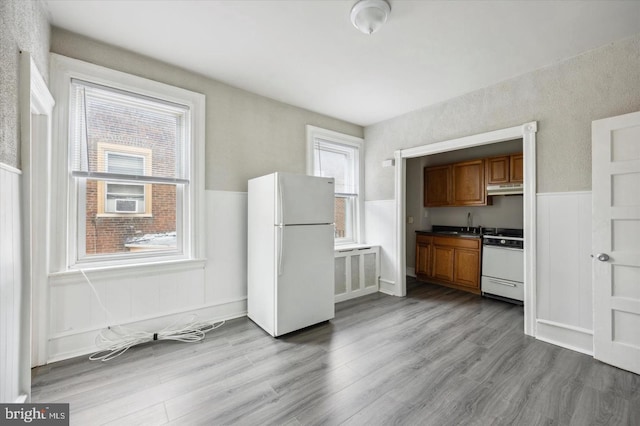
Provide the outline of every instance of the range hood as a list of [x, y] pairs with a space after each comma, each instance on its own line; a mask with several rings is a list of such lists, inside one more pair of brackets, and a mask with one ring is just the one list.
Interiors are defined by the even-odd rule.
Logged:
[[509, 183], [510, 184], [487, 185], [487, 196], [498, 195], [523, 195], [523, 183]]

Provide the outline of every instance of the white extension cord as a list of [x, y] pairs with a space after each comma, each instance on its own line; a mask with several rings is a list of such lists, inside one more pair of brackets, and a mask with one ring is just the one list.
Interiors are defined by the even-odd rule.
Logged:
[[157, 340], [170, 340], [191, 343], [203, 340], [208, 332], [224, 325], [224, 320], [212, 323], [198, 321], [195, 314], [189, 315], [183, 323], [176, 322], [155, 333], [141, 331], [120, 325], [112, 325], [111, 313], [107, 310], [94, 286], [82, 269], [80, 271], [91, 288], [101, 307], [105, 312], [108, 318], [108, 327], [97, 335], [95, 341], [96, 345], [100, 350], [89, 357], [90, 360], [108, 361], [121, 355], [133, 346]]

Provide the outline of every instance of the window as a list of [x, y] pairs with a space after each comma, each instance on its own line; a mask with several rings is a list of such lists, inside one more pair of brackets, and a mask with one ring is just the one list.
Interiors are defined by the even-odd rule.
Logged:
[[343, 244], [360, 242], [360, 217], [362, 210], [360, 192], [362, 181], [361, 160], [362, 156], [362, 139], [311, 126], [307, 126], [308, 159], [307, 163], [308, 173], [316, 176], [331, 177], [335, 178], [335, 238], [336, 244]]
[[[145, 215], [149, 217], [152, 213], [152, 184], [137, 184], [114, 182], [106, 182], [98, 181], [97, 212], [98, 217], [111, 217], [108, 215]], [[98, 170], [108, 173], [141, 176], [152, 171], [152, 150], [147, 148], [127, 147], [112, 144], [98, 143]]]
[[203, 191], [203, 138], [204, 96], [192, 92], [63, 57], [54, 54], [54, 88], [58, 93], [58, 109], [61, 141], [69, 141], [65, 149], [61, 143], [57, 154], [66, 153], [68, 167], [54, 171], [69, 182], [67, 189], [59, 194], [69, 200], [65, 225], [68, 237], [57, 241], [59, 245], [67, 244], [66, 266], [103, 265], [197, 258], [203, 246], [196, 240], [201, 217], [198, 213]]

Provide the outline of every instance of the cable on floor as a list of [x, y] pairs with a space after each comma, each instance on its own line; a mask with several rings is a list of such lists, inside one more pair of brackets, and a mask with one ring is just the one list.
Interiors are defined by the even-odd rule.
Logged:
[[137, 330], [117, 324], [112, 325], [112, 315], [103, 304], [99, 295], [93, 284], [81, 268], [80, 271], [91, 288], [100, 306], [106, 313], [108, 327], [97, 335], [95, 341], [96, 345], [100, 350], [92, 354], [89, 359], [93, 361], [108, 361], [121, 355], [134, 346], [153, 341], [164, 341], [169, 340], [189, 343], [198, 342], [204, 339], [207, 333], [225, 324], [224, 320], [211, 323], [198, 321], [195, 314], [190, 315], [181, 322], [177, 321], [156, 333]]

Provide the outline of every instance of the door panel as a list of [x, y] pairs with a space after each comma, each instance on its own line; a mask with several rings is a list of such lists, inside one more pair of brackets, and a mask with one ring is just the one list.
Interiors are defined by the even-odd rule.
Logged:
[[275, 336], [280, 335], [303, 328], [334, 317], [334, 277], [334, 225], [303, 225], [301, 226], [282, 226], [281, 239], [278, 243], [279, 249], [276, 306], [276, 325]]
[[482, 275], [492, 277], [505, 279], [511, 281], [524, 282], [524, 254], [523, 250], [503, 247], [484, 246], [482, 258]]
[[278, 173], [277, 191], [278, 197], [277, 207], [276, 224], [294, 225], [305, 224], [321, 224], [334, 223], [334, 179], [285, 173]]
[[432, 268], [433, 277], [442, 280], [452, 282], [454, 278], [454, 249], [445, 247], [433, 246], [433, 263]]
[[480, 276], [479, 272], [480, 266], [480, 253], [476, 250], [471, 250], [455, 249], [455, 262], [454, 281], [458, 284], [474, 288], [479, 288], [479, 282]]
[[594, 357], [604, 362], [640, 374], [640, 190], [640, 112], [592, 122], [592, 133], [593, 220], [592, 227], [593, 238], [594, 334]]
[[457, 163], [452, 166], [453, 188], [453, 203], [457, 205], [486, 205], [487, 201], [486, 194], [486, 187], [484, 179], [485, 166], [484, 165], [484, 160], [475, 160], [462, 163]]

